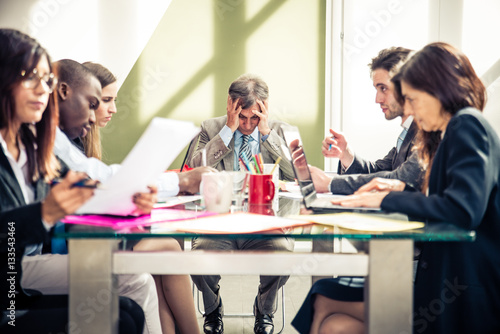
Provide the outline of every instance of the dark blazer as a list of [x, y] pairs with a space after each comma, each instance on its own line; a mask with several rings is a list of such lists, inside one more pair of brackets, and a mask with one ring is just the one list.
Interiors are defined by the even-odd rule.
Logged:
[[500, 333], [500, 141], [494, 130], [477, 110], [468, 107], [456, 114], [450, 121], [435, 156], [430, 175], [428, 197], [419, 192], [393, 192], [385, 197], [381, 206], [383, 210], [403, 212], [411, 216], [427, 219], [429, 224], [448, 222], [463, 228], [476, 231], [476, 242], [428, 242], [423, 245], [414, 287], [414, 333]]
[[[0, 277], [1, 304], [2, 308], [10, 301], [7, 295], [10, 288], [7, 278], [14, 276], [17, 290], [22, 292], [20, 285], [22, 274], [21, 260], [26, 246], [32, 244], [38, 244], [46, 241], [48, 234], [41, 220], [41, 201], [46, 195], [48, 191], [48, 186], [43, 180], [39, 180], [35, 185], [35, 202], [29, 205], [26, 204], [20, 187], [9, 163], [1, 147], [0, 148], [0, 262], [1, 260], [0, 268], [1, 272]], [[20, 295], [16, 299], [16, 307], [19, 309], [24, 301]], [[15, 261], [12, 268], [10, 267], [8, 261], [14, 256]], [[7, 274], [15, 271], [16, 274]]]
[[403, 181], [410, 187], [419, 190], [421, 186], [423, 171], [418, 162], [418, 156], [416, 152], [412, 152], [415, 136], [418, 130], [417, 122], [412, 123], [398, 153], [395, 146], [383, 159], [372, 162], [361, 158], [355, 155], [354, 160], [350, 167], [344, 171], [339, 161], [338, 175], [335, 176], [330, 184], [330, 189], [332, 193], [339, 194], [351, 194], [363, 185], [367, 183], [374, 178], [378, 177], [396, 179]]
[[[232, 171], [234, 164], [234, 135], [227, 148], [219, 135], [220, 130], [223, 128], [227, 120], [227, 116], [221, 117], [213, 118], [202, 122], [198, 146], [189, 163], [189, 167], [197, 167], [202, 165], [201, 160], [201, 153], [204, 147], [207, 153], [207, 165], [221, 171]], [[263, 157], [264, 163], [274, 163], [280, 155], [283, 158], [279, 164], [282, 179], [291, 180], [295, 178], [293, 169], [290, 162], [283, 153], [282, 147], [287, 147], [283, 137], [283, 132], [280, 125], [288, 125], [284, 122], [268, 120], [271, 131], [266, 141], [260, 143], [261, 153]]]

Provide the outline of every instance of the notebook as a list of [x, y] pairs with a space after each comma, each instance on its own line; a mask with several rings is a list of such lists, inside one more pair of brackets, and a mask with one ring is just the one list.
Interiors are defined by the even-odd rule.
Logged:
[[[296, 126], [283, 125], [282, 128], [288, 149], [283, 149], [287, 159], [290, 160], [302, 195], [305, 207], [317, 213], [336, 212], [361, 212], [380, 213], [383, 211], [379, 208], [348, 207], [332, 204], [330, 199], [342, 197], [344, 195], [337, 195], [333, 194], [327, 195], [322, 194], [321, 198], [319, 198], [312, 181], [311, 173], [307, 162], [305, 153], [299, 131]], [[290, 147], [296, 147], [295, 154]]]

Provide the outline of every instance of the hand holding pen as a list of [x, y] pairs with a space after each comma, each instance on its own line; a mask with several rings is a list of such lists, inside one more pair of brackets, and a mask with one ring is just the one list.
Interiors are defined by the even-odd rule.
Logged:
[[329, 129], [331, 135], [325, 137], [322, 143], [322, 152], [325, 157], [330, 158], [340, 158], [343, 152], [347, 146], [347, 142], [344, 137], [342, 133], [336, 132], [332, 129]]
[[[71, 184], [71, 188], [77, 187], [78, 188], [86, 188], [93, 189], [100, 188], [101, 184], [99, 181], [90, 179], [89, 177], [84, 177], [78, 181]], [[58, 178], [57, 178], [53, 180], [52, 179], [51, 186], [54, 186], [62, 182], [62, 179]]]
[[51, 188], [48, 194], [42, 203], [41, 208], [41, 216], [43, 221], [51, 225], [58, 221], [66, 215], [74, 213], [76, 210], [94, 194], [94, 189], [89, 189], [88, 187], [74, 186], [74, 185], [84, 181], [89, 177], [86, 174], [72, 171], [68, 171], [65, 177], [55, 182]]
[[349, 166], [352, 162], [354, 158], [354, 154], [348, 146], [347, 140], [341, 132], [337, 132], [330, 128], [331, 135], [326, 137], [325, 138], [322, 143], [322, 153], [325, 157], [330, 158], [338, 158], [345, 167]]

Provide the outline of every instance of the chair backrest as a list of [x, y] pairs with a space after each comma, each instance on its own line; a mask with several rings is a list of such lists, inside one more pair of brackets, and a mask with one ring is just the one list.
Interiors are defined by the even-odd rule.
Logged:
[[182, 172], [187, 164], [189, 163], [191, 159], [194, 152], [195, 152], [198, 145], [199, 139], [199, 135], [197, 135], [190, 143], [185, 156], [182, 163], [180, 170]]

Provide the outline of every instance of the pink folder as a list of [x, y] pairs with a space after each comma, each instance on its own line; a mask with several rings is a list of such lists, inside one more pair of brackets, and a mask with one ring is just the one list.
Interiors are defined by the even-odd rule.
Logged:
[[170, 222], [182, 220], [198, 218], [218, 214], [213, 212], [199, 211], [197, 212], [193, 211], [169, 209], [153, 209], [151, 215], [144, 215], [136, 217], [125, 217], [101, 215], [69, 215], [60, 221], [65, 223], [112, 227], [120, 228], [142, 226], [158, 223]]

